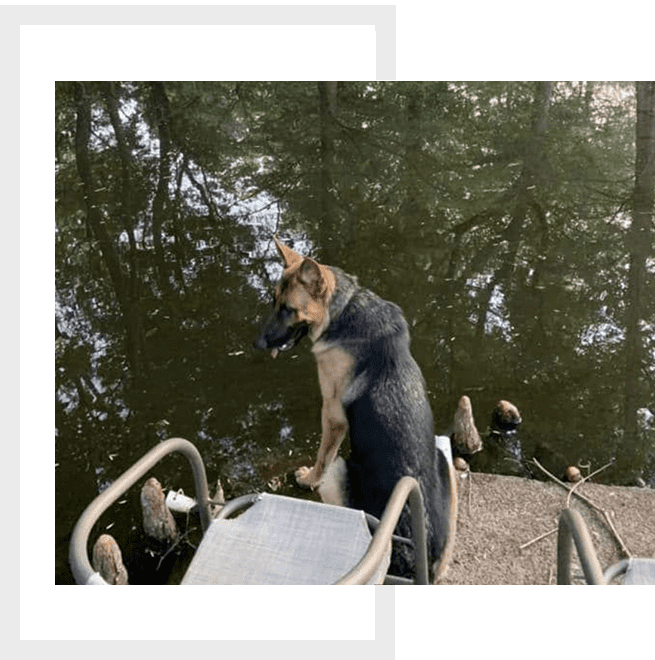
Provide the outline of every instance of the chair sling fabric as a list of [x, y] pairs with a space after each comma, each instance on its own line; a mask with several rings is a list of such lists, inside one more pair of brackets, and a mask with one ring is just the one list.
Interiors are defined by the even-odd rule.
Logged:
[[[182, 584], [263, 584], [282, 585], [307, 584], [332, 584], [350, 570], [364, 555], [372, 538], [362, 511], [293, 498], [263, 493], [253, 506], [234, 519], [216, 520], [209, 527], [183, 579]], [[382, 584], [388, 568], [390, 549], [385, 561], [371, 581], [372, 584]]]
[[655, 585], [655, 559], [650, 559], [630, 558], [628, 562], [625, 579], [625, 585]]

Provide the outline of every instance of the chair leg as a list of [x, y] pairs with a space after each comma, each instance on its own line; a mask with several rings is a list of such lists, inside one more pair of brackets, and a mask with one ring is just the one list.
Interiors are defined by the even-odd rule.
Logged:
[[602, 585], [606, 584], [588, 529], [582, 517], [578, 512], [571, 509], [565, 509], [560, 513], [558, 532], [557, 567], [557, 584], [572, 584], [571, 579], [572, 550], [575, 545], [586, 580], [588, 584]]

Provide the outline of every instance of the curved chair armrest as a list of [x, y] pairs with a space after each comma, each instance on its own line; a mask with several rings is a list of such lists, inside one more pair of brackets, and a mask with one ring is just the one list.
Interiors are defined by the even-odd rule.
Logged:
[[618, 562], [605, 570], [604, 577], [609, 585], [615, 578], [624, 575], [624, 585], [655, 585], [655, 558], [635, 557], [629, 557]]
[[557, 584], [572, 584], [571, 579], [572, 549], [574, 542], [585, 578], [588, 584], [601, 585], [607, 584], [600, 565], [587, 527], [582, 517], [577, 511], [570, 509], [563, 509], [560, 514], [558, 529], [557, 564]]
[[365, 584], [371, 579], [382, 560], [392, 536], [405, 503], [409, 500], [411, 514], [412, 534], [415, 549], [416, 569], [416, 584], [428, 584], [427, 547], [427, 540], [423, 499], [418, 482], [413, 477], [405, 476], [395, 485], [377, 529], [365, 554], [355, 567], [334, 584], [340, 585], [349, 584]]
[[183, 438], [172, 438], [157, 445], [118, 478], [114, 482], [92, 501], [79, 518], [71, 536], [69, 548], [69, 561], [77, 584], [99, 584], [97, 580], [92, 579], [95, 574], [88, 557], [87, 549], [88, 537], [93, 527], [103, 513], [134, 484], [165, 456], [176, 451], [184, 454], [191, 464], [194, 478], [196, 500], [198, 504], [203, 532], [207, 530], [211, 521], [208, 501], [209, 497], [207, 480], [203, 461], [199, 452], [193, 444]]
[[219, 520], [226, 519], [235, 514], [240, 513], [255, 503], [260, 498], [260, 493], [253, 493], [238, 497], [225, 503], [217, 514], [214, 519]]
[[607, 584], [611, 584], [613, 580], [626, 573], [628, 569], [630, 563], [628, 559], [624, 559], [606, 568], [604, 574], [604, 578]]

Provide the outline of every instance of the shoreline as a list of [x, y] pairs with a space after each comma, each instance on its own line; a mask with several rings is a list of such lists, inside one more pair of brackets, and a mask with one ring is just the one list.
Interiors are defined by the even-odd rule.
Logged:
[[[568, 492], [556, 483], [503, 475], [471, 472], [458, 474], [459, 506], [457, 533], [453, 557], [441, 584], [458, 584], [481, 585], [496, 584], [513, 585], [524, 584], [539, 585], [556, 584], [557, 531], [558, 514], [566, 505]], [[647, 488], [602, 485], [587, 481], [574, 490], [608, 513], [619, 535], [629, 552], [636, 557], [655, 557], [655, 490]], [[589, 528], [600, 563], [603, 569], [625, 557], [602, 515], [573, 494], [569, 505], [580, 512]]]

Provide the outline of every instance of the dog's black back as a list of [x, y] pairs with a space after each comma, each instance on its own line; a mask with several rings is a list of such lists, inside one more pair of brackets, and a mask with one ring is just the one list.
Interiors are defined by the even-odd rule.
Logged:
[[[346, 501], [348, 506], [363, 509], [377, 517], [381, 516], [396, 483], [405, 475], [416, 477], [421, 486], [426, 510], [430, 564], [441, 556], [449, 531], [449, 518], [451, 510], [451, 485], [447, 460], [435, 445], [432, 415], [422, 374], [411, 354], [408, 325], [399, 307], [358, 286], [355, 278], [336, 268], [332, 268], [337, 280], [337, 292], [330, 307], [330, 324], [321, 338], [322, 343], [338, 345], [354, 357], [354, 374], [343, 401], [349, 426], [351, 453], [347, 460]], [[407, 573], [410, 559], [405, 551], [402, 557], [396, 554], [392, 562], [392, 572]], [[410, 536], [409, 514], [407, 508], [399, 524], [400, 535]]]

